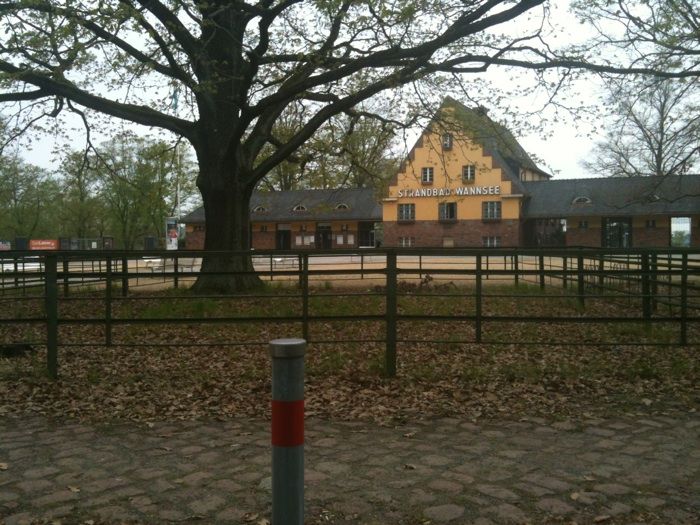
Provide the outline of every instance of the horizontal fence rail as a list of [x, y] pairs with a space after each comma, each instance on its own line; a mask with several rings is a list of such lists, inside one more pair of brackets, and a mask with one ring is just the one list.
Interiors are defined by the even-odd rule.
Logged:
[[[0, 345], [46, 346], [48, 372], [54, 378], [58, 373], [58, 347], [132, 346], [206, 346], [266, 344], [270, 335], [255, 326], [286, 330], [278, 336], [299, 336], [314, 344], [383, 344], [385, 374], [396, 375], [399, 346], [414, 344], [567, 345], [699, 345], [700, 335], [700, 249], [606, 250], [581, 248], [538, 250], [510, 249], [385, 249], [314, 251], [205, 252], [201, 251], [3, 252], [0, 279]], [[240, 293], [196, 295], [188, 289], [201, 277], [257, 275], [262, 286]], [[202, 260], [207, 257], [249, 257], [252, 264], [245, 270], [202, 273]], [[209, 325], [224, 337], [214, 340], [187, 335]], [[541, 326], [562, 326], [555, 336], [539, 334]], [[336, 335], [338, 324], [349, 324], [352, 337]], [[599, 326], [596, 338], [576, 326]], [[155, 327], [146, 341], [140, 337], [140, 327]], [[227, 334], [226, 329], [233, 326], [239, 331]]]

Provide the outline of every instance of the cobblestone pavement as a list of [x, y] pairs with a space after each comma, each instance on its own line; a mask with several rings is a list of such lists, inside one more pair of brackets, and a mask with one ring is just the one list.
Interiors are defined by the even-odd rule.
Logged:
[[[556, 523], [700, 523], [700, 413], [681, 413], [673, 415], [581, 420], [574, 423], [533, 420], [474, 423], [450, 419], [412, 423], [393, 428], [353, 422], [307, 421], [306, 502], [308, 523]], [[262, 523], [269, 515], [270, 460], [269, 423], [262, 421], [93, 425], [55, 422], [35, 417], [19, 419], [0, 419], [0, 521], [10, 525], [59, 518], [62, 523], [137, 521], [141, 523], [195, 522], [202, 523]]]

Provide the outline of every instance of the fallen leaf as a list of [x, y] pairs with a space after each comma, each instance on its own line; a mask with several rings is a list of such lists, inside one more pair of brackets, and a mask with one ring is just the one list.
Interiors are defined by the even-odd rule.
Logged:
[[78, 493], [82, 491], [81, 490], [79, 487], [75, 486], [68, 485], [70, 486], [66, 487], [72, 492], [74, 493]]
[[579, 499], [580, 495], [578, 492], [574, 492], [570, 494], [570, 498], [575, 501]]
[[600, 515], [594, 518], [594, 523], [601, 523], [607, 521], [611, 519], [611, 516], [609, 515]]
[[8, 469], [8, 467], [9, 467], [7, 463], [0, 463], [0, 471], [4, 471]]
[[415, 470], [416, 468], [416, 466], [412, 464], [408, 464], [408, 463], [404, 465], [404, 469], [409, 470]]
[[410, 432], [403, 434], [403, 437], [410, 438], [414, 437], [416, 434], [416, 432], [414, 431], [412, 432]]

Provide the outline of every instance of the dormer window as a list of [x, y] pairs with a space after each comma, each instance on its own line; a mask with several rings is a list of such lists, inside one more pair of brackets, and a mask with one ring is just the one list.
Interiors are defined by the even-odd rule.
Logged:
[[349, 210], [350, 208], [347, 204], [343, 203], [338, 203], [335, 208], [337, 210]]
[[298, 212], [304, 212], [308, 211], [306, 207], [307, 206], [305, 206], [301, 204], [297, 204], [293, 209], [293, 211]]
[[443, 150], [451, 150], [453, 146], [453, 135], [450, 133], [446, 133], [442, 135], [442, 146]]
[[263, 213], [267, 211], [265, 207], [261, 206], [256, 206], [253, 210], [254, 213]]
[[573, 198], [572, 204], [575, 205], [588, 205], [592, 204], [592, 202], [590, 198], [585, 196], [579, 196], [574, 199]]

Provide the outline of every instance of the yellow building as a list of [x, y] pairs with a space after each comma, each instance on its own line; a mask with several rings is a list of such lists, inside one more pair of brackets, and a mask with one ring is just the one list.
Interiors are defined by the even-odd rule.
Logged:
[[470, 109], [451, 98], [447, 98], [435, 118], [423, 133], [390, 183], [388, 195], [383, 202], [384, 245], [388, 246], [409, 247], [518, 246], [523, 244], [523, 204], [526, 194], [522, 182], [548, 180], [550, 176], [538, 168], [508, 130], [491, 120], [484, 109]]

